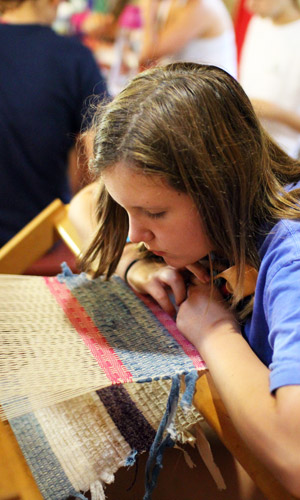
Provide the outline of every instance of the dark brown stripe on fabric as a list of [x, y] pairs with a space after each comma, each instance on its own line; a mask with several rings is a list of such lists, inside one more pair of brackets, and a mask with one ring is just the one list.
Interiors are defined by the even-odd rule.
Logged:
[[155, 437], [156, 432], [146, 419], [142, 413], [135, 404], [124, 387], [120, 385], [115, 385], [96, 391], [100, 399], [105, 406], [107, 411], [118, 429], [131, 448], [140, 453], [149, 449]]

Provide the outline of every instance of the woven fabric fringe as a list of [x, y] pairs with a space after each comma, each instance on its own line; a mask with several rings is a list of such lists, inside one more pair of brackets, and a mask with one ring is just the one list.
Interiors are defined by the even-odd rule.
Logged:
[[[165, 448], [174, 446], [175, 442], [171, 437], [168, 431], [169, 426], [173, 425], [174, 419], [178, 404], [180, 385], [180, 380], [178, 376], [175, 376], [172, 381], [171, 388], [167, 403], [167, 407], [159, 426], [154, 440], [151, 446], [148, 460], [146, 466], [146, 491], [143, 500], [150, 500], [153, 491], [156, 485], [159, 472], [162, 466], [162, 459]], [[167, 430], [166, 436], [164, 438], [164, 432]]]
[[90, 488], [91, 500], [105, 500], [105, 494], [104, 490], [103, 485], [100, 481], [95, 481], [95, 482], [91, 484]]

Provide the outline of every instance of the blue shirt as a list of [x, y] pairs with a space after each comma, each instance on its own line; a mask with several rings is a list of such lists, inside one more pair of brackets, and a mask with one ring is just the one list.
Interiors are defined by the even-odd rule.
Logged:
[[271, 230], [264, 240], [259, 250], [261, 261], [255, 293], [253, 315], [245, 322], [244, 333], [251, 347], [264, 364], [270, 368], [270, 392], [282, 386], [300, 384], [300, 220], [280, 220]]
[[87, 98], [93, 94], [101, 96], [106, 92], [106, 83], [91, 52], [77, 40], [59, 35], [48, 26], [0, 24], [0, 247], [54, 199], [59, 198], [64, 202], [70, 201], [70, 189], [67, 175], [68, 153], [80, 131]]

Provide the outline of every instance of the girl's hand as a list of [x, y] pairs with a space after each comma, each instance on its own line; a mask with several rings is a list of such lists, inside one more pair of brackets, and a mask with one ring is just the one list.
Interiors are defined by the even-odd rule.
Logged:
[[203, 265], [198, 262], [195, 263], [187, 266], [186, 269], [192, 273], [195, 276], [196, 280], [194, 284], [195, 284], [199, 281], [204, 284], [208, 284], [211, 280], [210, 275], [207, 269]]
[[132, 288], [139, 293], [148, 294], [156, 300], [162, 309], [172, 316], [175, 314], [176, 310], [170, 298], [170, 294], [173, 294], [175, 302], [179, 306], [186, 297], [186, 286], [184, 278], [180, 271], [174, 269], [163, 263], [142, 259], [136, 262], [129, 271], [127, 275], [127, 281]]
[[240, 334], [240, 331], [234, 315], [227, 307], [221, 294], [214, 286], [212, 289], [210, 284], [199, 283], [196, 285], [191, 285], [188, 290], [187, 298], [180, 306], [177, 315], [177, 326], [182, 333], [197, 349], [205, 359], [205, 352], [211, 341], [215, 340], [217, 336], [226, 335], [230, 330]]

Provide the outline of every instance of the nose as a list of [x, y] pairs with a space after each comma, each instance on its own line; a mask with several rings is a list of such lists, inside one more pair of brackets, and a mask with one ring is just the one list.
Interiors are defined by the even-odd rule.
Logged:
[[132, 217], [129, 216], [129, 231], [128, 235], [130, 240], [132, 243], [147, 242], [151, 241], [153, 239], [154, 235], [151, 230], [146, 227], [142, 224], [140, 223]]

